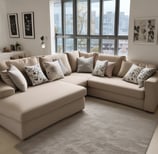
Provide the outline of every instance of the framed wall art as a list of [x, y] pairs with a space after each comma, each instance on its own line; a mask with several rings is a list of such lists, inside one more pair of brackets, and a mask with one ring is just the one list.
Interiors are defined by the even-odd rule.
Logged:
[[22, 12], [22, 18], [23, 32], [23, 37], [27, 39], [34, 39], [35, 37], [34, 21], [34, 12]]
[[138, 18], [134, 19], [134, 23], [133, 32], [134, 30], [133, 39], [134, 43], [152, 44], [156, 44], [157, 42], [157, 19], [153, 17], [154, 18]]
[[19, 30], [18, 19], [18, 14], [16, 13], [9, 13], [7, 14], [8, 22], [9, 32], [9, 36], [12, 38], [19, 38], [20, 36]]

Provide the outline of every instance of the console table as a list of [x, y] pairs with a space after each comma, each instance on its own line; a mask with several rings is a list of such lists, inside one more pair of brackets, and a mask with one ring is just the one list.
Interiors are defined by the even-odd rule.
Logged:
[[3, 60], [16, 59], [26, 57], [26, 55], [24, 51], [14, 51], [10, 52], [0, 52], [0, 61]]

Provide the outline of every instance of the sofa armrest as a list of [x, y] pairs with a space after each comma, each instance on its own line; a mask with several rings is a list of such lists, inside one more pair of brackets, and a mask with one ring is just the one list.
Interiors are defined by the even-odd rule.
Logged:
[[158, 104], [158, 70], [154, 75], [145, 81], [145, 97], [144, 106], [144, 110], [151, 112], [155, 112], [156, 109]]

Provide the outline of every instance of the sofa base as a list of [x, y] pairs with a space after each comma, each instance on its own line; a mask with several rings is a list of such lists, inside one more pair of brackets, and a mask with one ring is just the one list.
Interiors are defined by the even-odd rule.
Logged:
[[68, 104], [65, 105], [44, 115], [42, 115], [38, 118], [37, 118], [24, 122], [21, 123], [15, 120], [14, 120], [2, 115], [0, 115], [0, 122], [2, 126], [10, 131], [21, 139], [25, 139], [39, 131], [61, 120], [78, 112], [84, 109], [85, 99], [84, 97], [73, 101]]
[[142, 100], [138, 100], [138, 99], [127, 96], [120, 95], [118, 94], [103, 90], [90, 87], [88, 89], [88, 95], [91, 96], [97, 97], [100, 98], [111, 101], [117, 102], [121, 104], [124, 104], [130, 106], [135, 107], [139, 109], [143, 109], [144, 111], [143, 103], [144, 105], [144, 101]]

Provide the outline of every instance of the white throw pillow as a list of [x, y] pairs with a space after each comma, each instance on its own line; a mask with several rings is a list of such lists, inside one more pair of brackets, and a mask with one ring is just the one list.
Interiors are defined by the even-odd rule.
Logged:
[[146, 80], [153, 75], [156, 71], [156, 69], [154, 68], [144, 68], [144, 70], [143, 68], [137, 77], [138, 83], [138, 84], [140, 88], [144, 86], [144, 81]]
[[42, 83], [49, 81], [48, 80], [42, 71], [42, 70], [39, 64], [35, 64], [37, 65], [29, 66], [25, 66], [25, 70], [29, 78], [30, 79], [33, 86], [38, 85]]
[[125, 75], [123, 78], [124, 81], [125, 79], [125, 81], [133, 83], [138, 84], [138, 82], [137, 77], [143, 68], [138, 66], [134, 64], [133, 64], [129, 70]]
[[59, 61], [55, 61], [53, 62], [48, 62], [44, 63], [45, 70], [47, 75], [48, 79], [52, 81], [59, 79], [64, 78], [64, 76], [63, 72], [59, 63]]
[[95, 67], [92, 73], [94, 75], [103, 77], [104, 76], [106, 67], [107, 67], [108, 61], [105, 61], [97, 60], [95, 66]]
[[87, 58], [81, 57], [77, 59], [78, 64], [77, 68], [77, 72], [80, 73], [92, 73], [93, 69], [93, 57]]
[[13, 65], [11, 65], [8, 71], [9, 76], [13, 82], [20, 91], [25, 92], [27, 89], [27, 82], [25, 78], [22, 73], [17, 69], [19, 68], [17, 68]]

